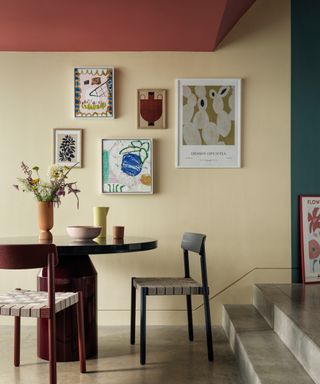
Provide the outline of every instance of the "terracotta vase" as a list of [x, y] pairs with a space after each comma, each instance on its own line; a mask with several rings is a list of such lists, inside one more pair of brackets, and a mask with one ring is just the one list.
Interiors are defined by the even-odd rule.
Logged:
[[40, 230], [39, 239], [39, 240], [43, 241], [47, 241], [52, 240], [52, 235], [50, 231], [50, 229], [52, 229], [54, 223], [53, 208], [53, 202], [38, 202], [38, 225]]

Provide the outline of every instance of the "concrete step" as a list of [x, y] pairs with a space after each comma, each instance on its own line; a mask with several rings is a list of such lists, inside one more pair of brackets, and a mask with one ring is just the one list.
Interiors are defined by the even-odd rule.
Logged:
[[254, 287], [254, 297], [253, 301], [254, 305], [267, 322], [304, 368], [317, 384], [320, 384], [320, 285], [284, 284], [259, 284]]
[[222, 325], [229, 339], [231, 347], [237, 359], [242, 376], [247, 384], [314, 384], [314, 382], [284, 344], [282, 342], [269, 325], [253, 305], [224, 305]]

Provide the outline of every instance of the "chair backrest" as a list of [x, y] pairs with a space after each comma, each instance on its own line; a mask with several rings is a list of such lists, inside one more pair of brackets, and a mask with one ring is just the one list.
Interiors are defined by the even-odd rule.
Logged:
[[202, 283], [203, 292], [208, 295], [208, 284], [207, 271], [206, 260], [205, 245], [206, 235], [202, 234], [194, 233], [184, 233], [181, 244], [182, 250], [183, 248], [184, 261], [185, 277], [188, 278], [190, 277], [189, 256], [189, 251], [199, 254], [200, 258], [201, 271]]
[[204, 253], [205, 247], [205, 245], [206, 235], [202, 234], [194, 233], [184, 233], [182, 238], [181, 247], [185, 250], [194, 252], [200, 254]]
[[55, 321], [55, 267], [58, 262], [58, 256], [56, 246], [53, 244], [29, 244], [27, 245], [0, 245], [0, 269], [27, 269], [47, 267], [48, 279], [48, 298], [49, 316], [52, 321]]
[[51, 254], [53, 258], [53, 265], [57, 265], [58, 261], [56, 246], [53, 244], [39, 244], [17, 245], [13, 245], [0, 245], [0, 269], [29, 269], [36, 268], [47, 267], [49, 262], [48, 258]]

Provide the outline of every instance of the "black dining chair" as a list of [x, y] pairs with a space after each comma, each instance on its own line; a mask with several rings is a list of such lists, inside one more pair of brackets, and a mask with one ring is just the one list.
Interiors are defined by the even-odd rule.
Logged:
[[[175, 295], [186, 295], [189, 341], [193, 341], [193, 330], [192, 307], [191, 295], [202, 295], [203, 299], [206, 329], [208, 360], [213, 361], [214, 357], [212, 337], [211, 321], [209, 301], [209, 289], [208, 285], [206, 261], [205, 246], [206, 235], [194, 233], [184, 233], [181, 244], [183, 250], [184, 262], [184, 277], [163, 277], [139, 278], [133, 277], [131, 285], [131, 325], [130, 340], [131, 344], [135, 344], [136, 306], [136, 290], [140, 287], [141, 293], [140, 316], [141, 316], [140, 329], [140, 363], [144, 366], [146, 359], [146, 297], [152, 295], [152, 296]], [[189, 256], [189, 252], [198, 253], [200, 260], [202, 282], [200, 283], [190, 277]]]

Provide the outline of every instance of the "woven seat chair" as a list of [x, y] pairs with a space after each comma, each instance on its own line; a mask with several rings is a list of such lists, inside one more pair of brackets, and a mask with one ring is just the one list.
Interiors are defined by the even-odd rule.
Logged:
[[56, 367], [56, 326], [55, 317], [57, 313], [73, 305], [77, 306], [78, 338], [80, 367], [80, 371], [84, 373], [86, 369], [83, 312], [83, 301], [81, 292], [61, 292], [55, 293], [55, 288], [54, 284], [55, 276], [55, 267], [58, 261], [57, 251], [55, 245], [51, 244], [37, 244], [33, 245], [0, 245], [0, 269], [27, 269], [48, 267], [48, 292], [43, 292], [18, 289], [4, 294], [0, 294], [0, 315], [14, 317], [14, 364], [17, 368], [20, 364], [20, 318], [25, 317], [44, 318], [48, 319], [49, 359], [49, 384], [56, 384], [57, 380]]
[[[212, 337], [211, 322], [209, 302], [209, 292], [207, 274], [205, 250], [205, 242], [206, 236], [202, 234], [190, 233], [184, 233], [182, 240], [181, 246], [183, 250], [185, 276], [176, 278], [165, 277], [163, 278], [139, 278], [133, 277], [131, 285], [131, 323], [130, 340], [131, 344], [135, 344], [136, 290], [140, 288], [141, 292], [140, 317], [141, 315], [140, 328], [140, 363], [144, 366], [146, 359], [146, 297], [149, 295], [155, 296], [172, 295], [186, 295], [189, 341], [193, 341], [192, 303], [191, 298], [192, 295], [203, 295], [207, 342], [208, 360], [213, 361], [214, 356], [213, 352]], [[202, 282], [200, 283], [190, 277], [189, 258], [189, 251], [196, 253], [200, 256]]]

